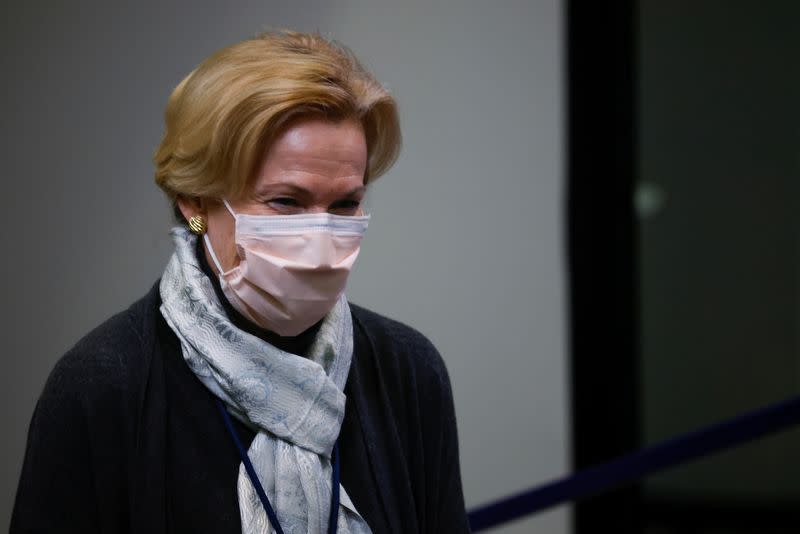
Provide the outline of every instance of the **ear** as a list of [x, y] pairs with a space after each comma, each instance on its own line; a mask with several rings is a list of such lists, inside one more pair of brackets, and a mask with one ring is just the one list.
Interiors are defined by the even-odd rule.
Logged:
[[205, 210], [202, 202], [199, 198], [188, 197], [183, 195], [179, 195], [176, 199], [176, 203], [185, 220], [188, 222], [194, 215], [205, 215]]

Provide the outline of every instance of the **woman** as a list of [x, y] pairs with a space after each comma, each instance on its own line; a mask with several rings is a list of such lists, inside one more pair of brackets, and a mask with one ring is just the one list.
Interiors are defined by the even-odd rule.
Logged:
[[161, 278], [144, 298], [89, 333], [56, 364], [34, 412], [11, 527], [11, 532], [312, 532], [468, 532], [459, 471], [455, 420], [449, 381], [443, 362], [430, 342], [413, 329], [347, 302], [343, 290], [369, 219], [360, 206], [367, 186], [391, 166], [399, 151], [400, 133], [395, 102], [347, 50], [316, 35], [286, 32], [266, 34], [224, 49], [209, 57], [176, 87], [166, 108], [166, 133], [156, 153], [156, 181], [172, 201], [179, 224], [171, 232], [176, 248]]

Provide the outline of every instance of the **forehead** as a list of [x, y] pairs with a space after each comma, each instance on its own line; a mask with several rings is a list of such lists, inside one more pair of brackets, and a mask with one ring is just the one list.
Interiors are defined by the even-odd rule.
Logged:
[[256, 179], [256, 184], [266, 184], [286, 181], [302, 180], [304, 176], [333, 180], [350, 179], [363, 179], [367, 161], [366, 139], [360, 122], [354, 119], [332, 121], [321, 118], [302, 118], [292, 122], [280, 132], [264, 153]]

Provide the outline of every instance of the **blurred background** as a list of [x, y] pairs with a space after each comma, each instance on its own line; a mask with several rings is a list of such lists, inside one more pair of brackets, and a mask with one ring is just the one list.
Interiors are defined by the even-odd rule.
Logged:
[[[89, 330], [145, 293], [161, 274], [171, 250], [169, 204], [153, 183], [152, 153], [161, 138], [163, 108], [173, 87], [211, 52], [270, 28], [316, 29], [350, 47], [398, 99], [405, 142], [400, 161], [367, 195], [373, 219], [347, 293], [352, 301], [416, 327], [434, 341], [449, 368], [456, 406], [465, 497], [470, 508], [797, 393], [800, 382], [800, 88], [800, 3], [789, 0], [762, 2], [707, 0], [621, 0], [611, 3], [572, 0], [430, 1], [355, 0], [106, 2], [102, 1], [7, 3], [2, 23], [4, 205], [2, 230], [4, 295], [3, 452], [0, 462], [0, 528], [7, 529], [32, 410], [54, 362]], [[674, 469], [633, 485], [501, 526], [497, 533], [784, 533], [800, 529], [800, 430], [790, 430]]]
[[[800, 379], [800, 69], [796, 59], [800, 50], [800, 3], [791, 1], [746, 2], [641, 0], [638, 15], [639, 172], [637, 179], [641, 321], [641, 428], [644, 445], [798, 394]], [[644, 487], [651, 523], [670, 532], [713, 532], [800, 532], [800, 430], [792, 430], [689, 464], [648, 480]]]

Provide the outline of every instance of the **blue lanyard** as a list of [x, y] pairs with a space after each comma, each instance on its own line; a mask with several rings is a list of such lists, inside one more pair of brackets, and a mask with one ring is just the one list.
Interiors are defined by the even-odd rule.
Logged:
[[[277, 517], [259, 480], [246, 451], [234, 427], [227, 410], [220, 399], [215, 399], [221, 412], [227, 429], [233, 440], [250, 479], [261, 501], [272, 527], [277, 534], [284, 534]], [[338, 441], [334, 445], [331, 458], [332, 462], [332, 497], [330, 509], [328, 533], [336, 534], [338, 525], [340, 471], [338, 448]]]

